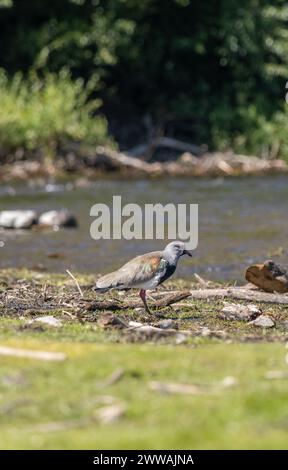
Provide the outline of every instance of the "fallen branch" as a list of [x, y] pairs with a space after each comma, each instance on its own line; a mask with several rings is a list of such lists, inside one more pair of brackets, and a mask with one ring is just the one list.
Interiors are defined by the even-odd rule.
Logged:
[[155, 304], [158, 307], [166, 307], [171, 305], [186, 298], [190, 296], [190, 291], [181, 291], [183, 292], [178, 291], [180, 292], [175, 292], [173, 293], [168, 295], [168, 296], [156, 301]]
[[189, 143], [178, 140], [173, 138], [167, 137], [159, 137], [154, 139], [148, 143], [144, 143], [140, 144], [133, 148], [128, 151], [129, 154], [136, 157], [140, 157], [146, 154], [153, 148], [155, 149], [161, 147], [168, 148], [176, 151], [183, 152], [189, 152], [195, 155], [199, 156], [204, 153], [205, 149], [202, 148], [194, 144]]
[[[112, 311], [125, 309], [136, 308], [140, 308], [144, 306], [141, 300], [132, 300], [128, 303], [123, 303], [116, 301], [110, 301], [105, 300], [103, 301], [94, 301], [89, 305], [87, 309], [88, 311], [103, 310], [108, 310]], [[153, 305], [154, 307], [161, 308], [169, 306], [186, 298], [190, 296], [190, 291], [185, 291], [179, 292], [179, 291], [169, 295], [156, 301]]]
[[54, 352], [40, 351], [21, 349], [9, 347], [0, 346], [0, 355], [5, 356], [10, 356], [22, 358], [35, 359], [47, 361], [63, 361], [66, 357], [67, 356], [63, 353], [59, 352]]
[[167, 137], [161, 137], [156, 140], [157, 146], [161, 146], [179, 151], [180, 152], [190, 152], [195, 155], [199, 155], [203, 154], [204, 149], [194, 144], [189, 143], [178, 140], [173, 138]]
[[247, 288], [236, 287], [234, 288], [225, 288], [207, 289], [191, 290], [190, 293], [193, 299], [203, 299], [203, 300], [215, 298], [228, 298], [241, 300], [245, 300], [257, 302], [281, 304], [288, 305], [288, 295], [267, 293], [259, 291], [247, 289]]
[[124, 167], [133, 169], [148, 174], [154, 174], [159, 168], [159, 164], [150, 164], [143, 161], [138, 158], [131, 157], [123, 153], [120, 153], [114, 150], [104, 147], [97, 147], [96, 150], [97, 155], [103, 159], [107, 160], [114, 167], [119, 169]]
[[[173, 336], [177, 335], [182, 334], [179, 330], [173, 329], [164, 329], [160, 328], [150, 325], [143, 325], [135, 327], [131, 327], [127, 330], [129, 334], [134, 334], [135, 333], [140, 336], [145, 338], [146, 339], [150, 339], [155, 338], [157, 339], [163, 337]], [[189, 335], [189, 331], [187, 334], [185, 331], [185, 334]]]
[[121, 368], [117, 369], [112, 373], [110, 377], [109, 377], [103, 382], [102, 387], [104, 388], [112, 385], [118, 382], [124, 377], [125, 373], [125, 369]]
[[194, 276], [200, 285], [207, 287], [208, 287], [210, 283], [211, 285], [211, 282], [207, 280], [207, 281], [201, 277], [201, 276], [196, 273], [194, 273]]
[[199, 387], [201, 386], [193, 384], [173, 383], [166, 383], [155, 381], [151, 381], [153, 382], [149, 382], [148, 387], [149, 385], [150, 390], [159, 392], [167, 394], [182, 394], [186, 395], [189, 394], [196, 395], [206, 393], [210, 390], [203, 387]]

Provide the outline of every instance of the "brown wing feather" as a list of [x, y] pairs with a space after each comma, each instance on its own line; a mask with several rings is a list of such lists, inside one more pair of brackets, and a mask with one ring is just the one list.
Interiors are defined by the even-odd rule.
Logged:
[[161, 261], [162, 259], [161, 252], [154, 252], [138, 256], [128, 262], [117, 271], [108, 274], [100, 278], [97, 282], [97, 288], [105, 288], [130, 287], [137, 286], [138, 284], [150, 281], [161, 267]]

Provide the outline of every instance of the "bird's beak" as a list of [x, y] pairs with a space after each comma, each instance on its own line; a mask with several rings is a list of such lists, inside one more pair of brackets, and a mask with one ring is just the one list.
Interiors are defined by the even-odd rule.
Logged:
[[187, 256], [192, 257], [192, 253], [190, 251], [186, 250], [184, 250], [183, 253], [183, 255], [189, 255]]

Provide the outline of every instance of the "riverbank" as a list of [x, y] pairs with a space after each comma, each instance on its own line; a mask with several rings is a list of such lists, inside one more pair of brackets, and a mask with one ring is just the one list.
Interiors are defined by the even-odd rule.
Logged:
[[252, 156], [238, 155], [231, 152], [206, 153], [200, 156], [196, 156], [188, 152], [183, 153], [175, 159], [168, 161], [150, 161], [105, 147], [98, 147], [94, 150], [90, 149], [82, 150], [77, 154], [72, 151], [63, 156], [49, 160], [39, 161], [34, 159], [14, 161], [0, 165], [0, 182], [8, 182], [12, 180], [25, 181], [38, 178], [49, 179], [61, 179], [85, 177], [91, 179], [105, 176], [114, 177], [145, 177], [149, 178], [170, 177], [223, 177], [252, 176], [278, 174], [288, 174], [288, 164], [283, 160], [277, 159], [267, 160]]
[[[4, 448], [62, 449], [75, 448], [187, 448], [235, 448], [235, 441], [238, 448], [287, 448], [287, 430], [283, 423], [283, 411], [288, 389], [284, 343], [288, 336], [284, 329], [286, 314], [286, 306], [257, 304], [276, 321], [276, 328], [263, 329], [244, 322], [219, 318], [224, 299], [204, 301], [188, 299], [164, 309], [153, 309], [153, 316], [148, 318], [142, 309], [121, 310], [123, 296], [116, 294], [119, 300], [119, 310], [98, 312], [87, 309], [87, 305], [95, 300], [95, 294], [91, 290], [94, 276], [75, 274], [83, 294], [83, 299], [73, 280], [64, 274], [46, 274], [30, 271], [1, 270], [0, 275], [1, 302], [0, 349], [7, 354], [1, 357], [1, 443]], [[173, 334], [162, 328], [163, 336], [139, 335], [121, 325], [131, 321], [159, 327], [159, 322], [173, 322], [177, 332]], [[164, 291], [181, 290], [197, 286], [186, 281], [168, 282]], [[59, 321], [53, 322], [42, 322], [38, 319], [49, 316]], [[125, 302], [134, 300], [135, 295], [125, 295]], [[109, 322], [109, 314], [120, 321]], [[248, 302], [239, 301], [243, 306]]]
[[[183, 280], [170, 281], [155, 294], [150, 301], [154, 316], [147, 316], [135, 290], [127, 293], [117, 292], [113, 293], [113, 300], [110, 293], [96, 296], [92, 289], [95, 282], [95, 276], [88, 274], [77, 274], [76, 278], [79, 284], [81, 292], [73, 279], [67, 274], [53, 274], [24, 270], [0, 270], [1, 293], [0, 305], [2, 317], [9, 319], [29, 319], [44, 315], [60, 316], [66, 324], [94, 324], [93, 330], [108, 341], [127, 342], [154, 340], [177, 344], [177, 336], [147, 332], [142, 336], [136, 331], [129, 329], [129, 321], [134, 321], [155, 326], [163, 318], [172, 320], [170, 327], [186, 334], [182, 342], [191, 345], [196, 338], [215, 338], [221, 341], [284, 341], [288, 340], [288, 330], [286, 310], [287, 305], [276, 302], [270, 294], [271, 302], [266, 299], [268, 294], [258, 295], [249, 290], [247, 296], [230, 295], [224, 288], [224, 284], [210, 282], [205, 286], [198, 282]], [[227, 302], [233, 306], [235, 302], [244, 305], [255, 304], [259, 305], [259, 312], [237, 316], [224, 313]], [[266, 329], [259, 328], [251, 321], [261, 315], [269, 316], [275, 324]], [[125, 323], [114, 322], [114, 315]], [[209, 296], [209, 291], [217, 294]], [[240, 293], [245, 291], [238, 288]], [[286, 296], [279, 296], [285, 300]], [[103, 337], [103, 330], [107, 330]], [[216, 293], [220, 290], [223, 294]], [[111, 318], [105, 316], [111, 314]], [[233, 295], [234, 290], [230, 289]]]

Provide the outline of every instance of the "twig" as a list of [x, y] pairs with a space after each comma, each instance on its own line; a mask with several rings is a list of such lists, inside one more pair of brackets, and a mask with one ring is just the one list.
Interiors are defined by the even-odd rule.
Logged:
[[61, 352], [39, 351], [8, 347], [0, 346], [0, 355], [7, 356], [12, 356], [22, 358], [36, 359], [40, 360], [49, 361], [62, 361], [66, 358], [66, 354]]
[[207, 287], [210, 283], [210, 281], [207, 281], [200, 276], [199, 274], [195, 273], [194, 272], [194, 276], [200, 285], [201, 284], [203, 286]]
[[102, 387], [107, 387], [116, 383], [122, 379], [125, 373], [125, 370], [122, 368], [118, 368], [120, 369], [117, 369], [112, 373], [110, 377], [109, 377], [103, 382]]
[[62, 313], [68, 316], [69, 318], [75, 320], [73, 319], [77, 319], [77, 316], [72, 314], [66, 310], [62, 310]]
[[149, 382], [149, 385], [150, 390], [164, 393], [169, 394], [185, 394], [183, 395], [190, 394], [195, 395], [209, 392], [209, 389], [204, 390], [204, 387], [199, 387], [201, 386], [193, 384], [173, 383], [166, 383], [155, 381]]
[[47, 299], [47, 283], [46, 281], [43, 287], [43, 299], [45, 303]]
[[67, 269], [66, 270], [67, 274], [73, 279], [81, 296], [83, 299], [84, 295], [77, 280], [73, 274]]

